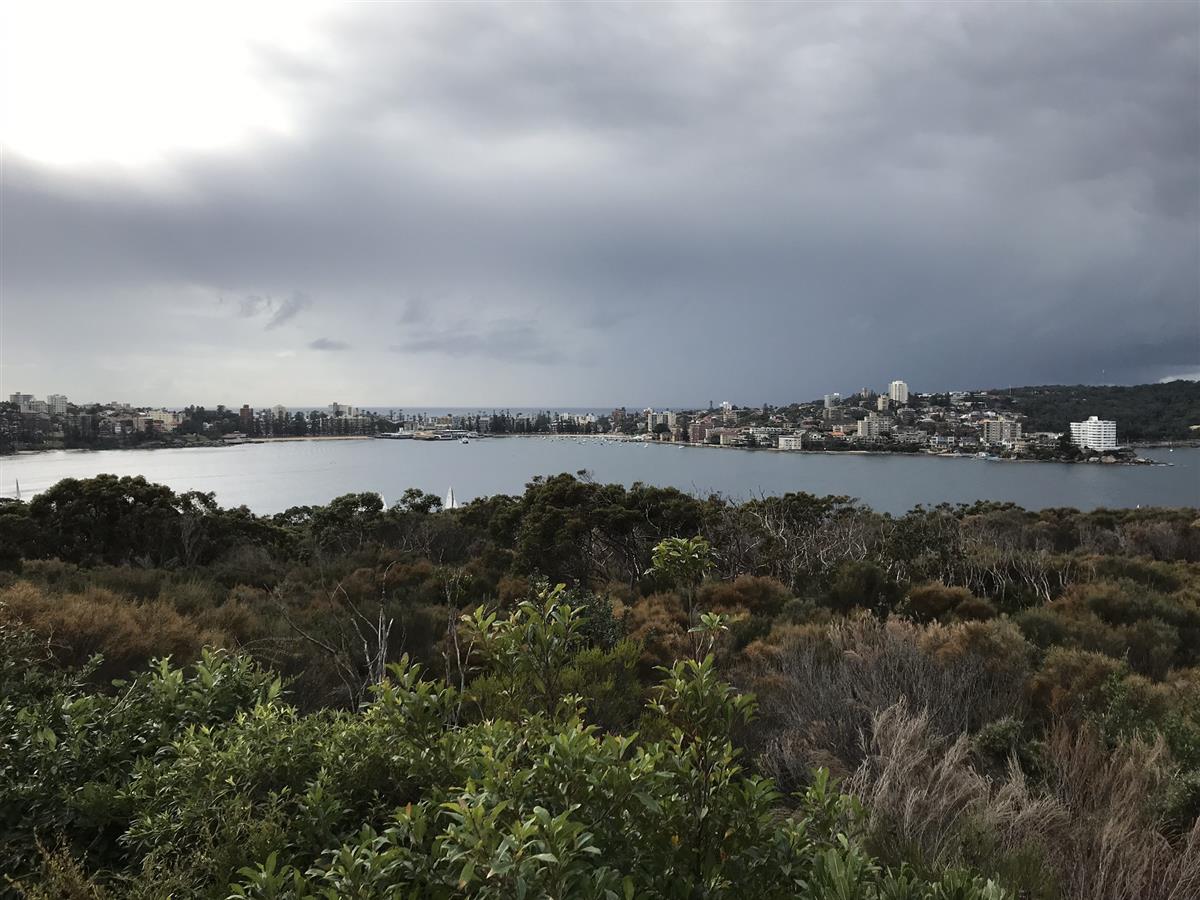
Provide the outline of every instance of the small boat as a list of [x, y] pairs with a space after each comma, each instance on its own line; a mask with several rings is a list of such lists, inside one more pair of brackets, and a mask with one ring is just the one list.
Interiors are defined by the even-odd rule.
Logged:
[[469, 444], [470, 442], [468, 438], [467, 437], [463, 437], [460, 442], [463, 444]]

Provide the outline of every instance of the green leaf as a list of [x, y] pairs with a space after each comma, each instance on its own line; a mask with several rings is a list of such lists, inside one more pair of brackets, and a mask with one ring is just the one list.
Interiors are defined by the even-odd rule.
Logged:
[[473, 880], [474, 876], [475, 865], [473, 861], [468, 861], [460, 873], [458, 884], [460, 888], [467, 886]]

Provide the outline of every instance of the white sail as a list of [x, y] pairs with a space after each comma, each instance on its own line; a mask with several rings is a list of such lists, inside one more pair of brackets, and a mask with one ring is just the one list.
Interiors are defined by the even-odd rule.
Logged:
[[454, 495], [453, 487], [451, 486], [448, 491], [443, 507], [445, 509], [453, 509], [457, 508], [457, 504]]

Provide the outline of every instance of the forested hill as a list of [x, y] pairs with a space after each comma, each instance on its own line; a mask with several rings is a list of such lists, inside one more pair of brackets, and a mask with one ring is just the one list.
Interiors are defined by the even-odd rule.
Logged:
[[1200, 382], [1178, 380], [1166, 383], [1129, 386], [1059, 385], [1031, 386], [992, 391], [1005, 402], [1000, 404], [1027, 416], [1025, 431], [1066, 431], [1071, 421], [1080, 421], [1092, 415], [1117, 421], [1119, 439], [1124, 442], [1200, 439], [1200, 417]]

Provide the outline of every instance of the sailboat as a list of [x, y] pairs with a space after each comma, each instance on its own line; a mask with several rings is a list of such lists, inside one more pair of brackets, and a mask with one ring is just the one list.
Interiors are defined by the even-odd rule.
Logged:
[[448, 491], [442, 508], [448, 510], [458, 508], [452, 485]]
[[16, 488], [15, 491], [15, 496], [16, 500], [21, 501], [21, 496], [19, 483], [19, 479], [15, 479]]

